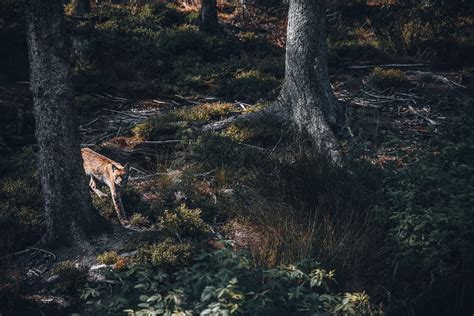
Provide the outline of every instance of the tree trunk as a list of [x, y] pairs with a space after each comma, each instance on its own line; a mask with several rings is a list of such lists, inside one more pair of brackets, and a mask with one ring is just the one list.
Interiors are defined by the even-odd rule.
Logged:
[[342, 119], [338, 103], [332, 91], [329, 79], [327, 61], [327, 38], [325, 0], [291, 0], [289, 10], [287, 36], [286, 58], [285, 81], [279, 97], [279, 103], [288, 114], [298, 130], [307, 132], [319, 150], [335, 161], [341, 160], [338, 145], [333, 129], [339, 125]]
[[199, 18], [199, 27], [201, 31], [210, 32], [215, 32], [219, 31], [220, 27], [218, 22], [217, 11], [217, 7], [216, 0], [202, 0]]
[[71, 5], [72, 7], [71, 14], [75, 16], [80, 16], [90, 13], [91, 9], [90, 0], [71, 0]]
[[74, 119], [72, 111], [73, 96], [71, 88], [70, 75], [69, 47], [64, 29], [63, 7], [61, 0], [27, 0], [27, 34], [30, 63], [30, 82], [34, 105], [34, 112], [36, 123], [36, 136], [39, 149], [39, 168], [43, 194], [47, 230], [43, 240], [49, 247], [56, 247], [68, 245], [98, 231], [104, 227], [105, 221], [93, 208], [91, 202], [81, 158], [78, 127]]

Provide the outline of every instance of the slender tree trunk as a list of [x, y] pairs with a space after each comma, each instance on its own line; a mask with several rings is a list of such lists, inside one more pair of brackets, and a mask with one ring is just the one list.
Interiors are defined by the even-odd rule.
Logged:
[[39, 148], [39, 168], [43, 194], [47, 231], [43, 241], [49, 246], [57, 247], [71, 244], [103, 228], [105, 221], [92, 207], [81, 159], [78, 128], [72, 112], [72, 106], [73, 101], [70, 78], [69, 47], [64, 29], [63, 7], [61, 0], [27, 0], [27, 36], [29, 49], [30, 67], [30, 81], [34, 104], [34, 112], [36, 123], [36, 135]]
[[325, 0], [291, 0], [289, 10], [287, 36], [285, 79], [278, 101], [289, 114], [290, 118], [299, 130], [307, 132], [317, 147], [322, 153], [326, 154], [335, 161], [340, 161], [340, 155], [338, 149], [338, 143], [333, 130], [340, 123], [342, 116], [336, 99], [330, 85], [327, 62], [327, 36], [325, 10]]
[[91, 9], [90, 0], [71, 0], [72, 10], [71, 14], [76, 16], [80, 16], [85, 14], [90, 13]]
[[201, 31], [210, 32], [215, 32], [219, 31], [220, 27], [218, 22], [217, 11], [217, 7], [216, 0], [202, 0], [199, 18], [199, 27]]

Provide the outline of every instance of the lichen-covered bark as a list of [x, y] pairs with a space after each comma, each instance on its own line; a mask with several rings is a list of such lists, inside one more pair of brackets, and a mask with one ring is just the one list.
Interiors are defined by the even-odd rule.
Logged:
[[36, 136], [39, 149], [39, 168], [44, 200], [45, 217], [47, 226], [47, 230], [44, 240], [49, 246], [54, 247], [68, 245], [79, 239], [103, 228], [104, 221], [93, 208], [91, 202], [82, 165], [78, 129], [72, 111], [72, 96], [70, 76], [69, 47], [63, 25], [63, 8], [61, 0], [27, 0], [27, 30], [30, 64], [30, 82], [34, 103], [34, 112], [36, 123]]
[[335, 161], [339, 161], [340, 157], [337, 140], [333, 130], [341, 121], [340, 109], [332, 91], [329, 80], [327, 61], [327, 36], [324, 0], [290, 0], [287, 36], [286, 59], [285, 80], [280, 94], [279, 101], [299, 130], [307, 132], [320, 151], [326, 154]]
[[201, 5], [199, 19], [199, 27], [201, 31], [210, 32], [217, 32], [220, 28], [218, 21], [217, 14], [217, 7], [216, 0], [202, 0]]

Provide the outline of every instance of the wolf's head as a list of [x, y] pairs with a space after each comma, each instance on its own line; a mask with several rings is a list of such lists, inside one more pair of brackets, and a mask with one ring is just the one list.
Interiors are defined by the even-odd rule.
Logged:
[[130, 164], [128, 163], [123, 166], [118, 164], [113, 164], [112, 167], [114, 179], [115, 184], [120, 188], [122, 189], [126, 184], [128, 180], [130, 172]]

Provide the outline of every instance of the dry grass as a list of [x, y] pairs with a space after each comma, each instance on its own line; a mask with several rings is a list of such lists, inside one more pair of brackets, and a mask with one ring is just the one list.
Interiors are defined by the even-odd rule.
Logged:
[[239, 246], [249, 248], [258, 263], [264, 266], [273, 266], [295, 262], [309, 258], [313, 258], [323, 263], [325, 267], [335, 268], [338, 272], [338, 279], [351, 289], [368, 289], [365, 279], [370, 272], [370, 268], [383, 263], [384, 249], [381, 245], [382, 239], [377, 226], [373, 220], [374, 216], [372, 208], [377, 198], [375, 194], [377, 182], [369, 170], [354, 168], [351, 174], [332, 166], [319, 157], [293, 157], [293, 161], [289, 163], [281, 161], [260, 170], [247, 171], [248, 186], [243, 190], [242, 197], [236, 196], [236, 200], [245, 199], [246, 210], [240, 209], [225, 230]]

